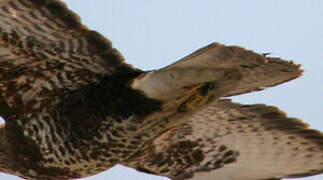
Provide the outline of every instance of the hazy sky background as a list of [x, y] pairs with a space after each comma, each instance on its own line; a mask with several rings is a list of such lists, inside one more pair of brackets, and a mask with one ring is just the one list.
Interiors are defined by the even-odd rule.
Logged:
[[[311, 124], [313, 128], [323, 130], [323, 44], [323, 0], [265, 0], [261, 1], [251, 0], [167, 0], [160, 1], [154, 0], [98, 0], [84, 1], [66, 0], [68, 6], [80, 15], [83, 23], [90, 28], [98, 31], [113, 41], [115, 47], [121, 51], [128, 62], [139, 68], [146, 70], [160, 68], [173, 62], [212, 42], [219, 42], [229, 45], [239, 45], [260, 53], [271, 52], [273, 56], [293, 60], [305, 69], [305, 73], [301, 78], [285, 84], [259, 92], [232, 98], [236, 101], [244, 103], [263, 103], [277, 106], [293, 117], [298, 117]], [[119, 166], [87, 179], [92, 180], [157, 180], [168, 179], [139, 173]], [[0, 179], [15, 180], [20, 178], [0, 174]], [[304, 180], [323, 180], [323, 175], [314, 177], [304, 178]]]

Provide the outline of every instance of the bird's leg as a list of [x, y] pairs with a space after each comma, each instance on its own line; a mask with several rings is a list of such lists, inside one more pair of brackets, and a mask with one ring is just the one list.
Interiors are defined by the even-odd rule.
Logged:
[[180, 106], [179, 106], [178, 110], [181, 111], [191, 110], [195, 108], [196, 107], [200, 106], [206, 102], [207, 100], [211, 95], [210, 91], [215, 88], [214, 87], [215, 83], [213, 82], [210, 82], [206, 83], [202, 83], [194, 86], [188, 89], [190, 90], [187, 92], [191, 94], [187, 100]]
[[187, 92], [191, 95], [178, 107], [178, 111], [183, 111], [192, 110], [201, 106], [208, 102], [210, 100], [216, 99], [222, 97], [226, 92], [234, 87], [240, 81], [241, 77], [240, 73], [238, 71], [232, 70], [231, 69], [230, 73], [225, 73], [224, 77], [223, 78], [216, 81], [212, 82], [201, 83], [188, 88]]

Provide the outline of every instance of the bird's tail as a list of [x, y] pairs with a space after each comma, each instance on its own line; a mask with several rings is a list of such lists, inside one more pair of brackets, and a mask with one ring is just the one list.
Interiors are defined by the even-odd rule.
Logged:
[[276, 58], [268, 58], [262, 54], [258, 54], [240, 47], [234, 46], [227, 46], [217, 43], [213, 43], [166, 67], [158, 70], [147, 72], [134, 80], [131, 85], [135, 89], [143, 91], [145, 95], [151, 98], [166, 102], [165, 109], [178, 109], [183, 110], [195, 108], [204, 104], [211, 98], [213, 99], [228, 96], [259, 90], [291, 80], [300, 76], [302, 72], [298, 65]]

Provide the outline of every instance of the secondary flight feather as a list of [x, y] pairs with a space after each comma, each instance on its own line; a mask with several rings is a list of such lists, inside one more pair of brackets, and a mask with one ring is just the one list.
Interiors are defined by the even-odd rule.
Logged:
[[108, 169], [117, 164], [122, 164], [144, 172], [168, 177], [175, 180], [186, 179], [204, 180], [209, 179], [255, 180], [264, 179], [278, 179], [292, 177], [303, 177], [323, 173], [323, 136], [321, 132], [309, 128], [307, 124], [298, 119], [288, 117], [277, 108], [260, 104], [254, 105], [244, 105], [232, 102], [228, 97], [260, 90], [286, 82], [299, 77], [302, 72], [298, 65], [281, 59], [268, 57], [237, 46], [227, 46], [217, 43], [213, 43], [166, 67], [157, 70], [145, 71], [134, 68], [126, 63], [122, 56], [105, 37], [81, 24], [78, 16], [69, 10], [63, 2], [56, 0], [0, 0], [0, 114], [7, 122], [0, 127], [0, 171], [29, 179], [72, 179], [90, 176]]

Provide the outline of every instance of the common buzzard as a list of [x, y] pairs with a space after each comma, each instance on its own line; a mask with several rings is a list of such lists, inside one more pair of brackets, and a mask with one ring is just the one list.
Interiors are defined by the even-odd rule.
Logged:
[[262, 54], [258, 54], [237, 46], [227, 46], [217, 43], [213, 43], [170, 65], [161, 69], [152, 71], [143, 71], [126, 64], [121, 54], [113, 48], [110, 41], [98, 33], [81, 24], [78, 16], [66, 8], [65, 4], [57, 0], [0, 0], [0, 115], [7, 121], [0, 129], [0, 171], [16, 175], [28, 179], [70, 179], [90, 176], [108, 169], [116, 164], [122, 164], [144, 172], [165, 176], [175, 180], [187, 179], [204, 180], [214, 179], [251, 180], [279, 179], [290, 177], [303, 177], [323, 173], [323, 136], [321, 132], [311, 129], [299, 119], [289, 118], [277, 108], [261, 104], [247, 105], [232, 102], [228, 97], [246, 93], [277, 85], [299, 77], [303, 71], [296, 64]]

